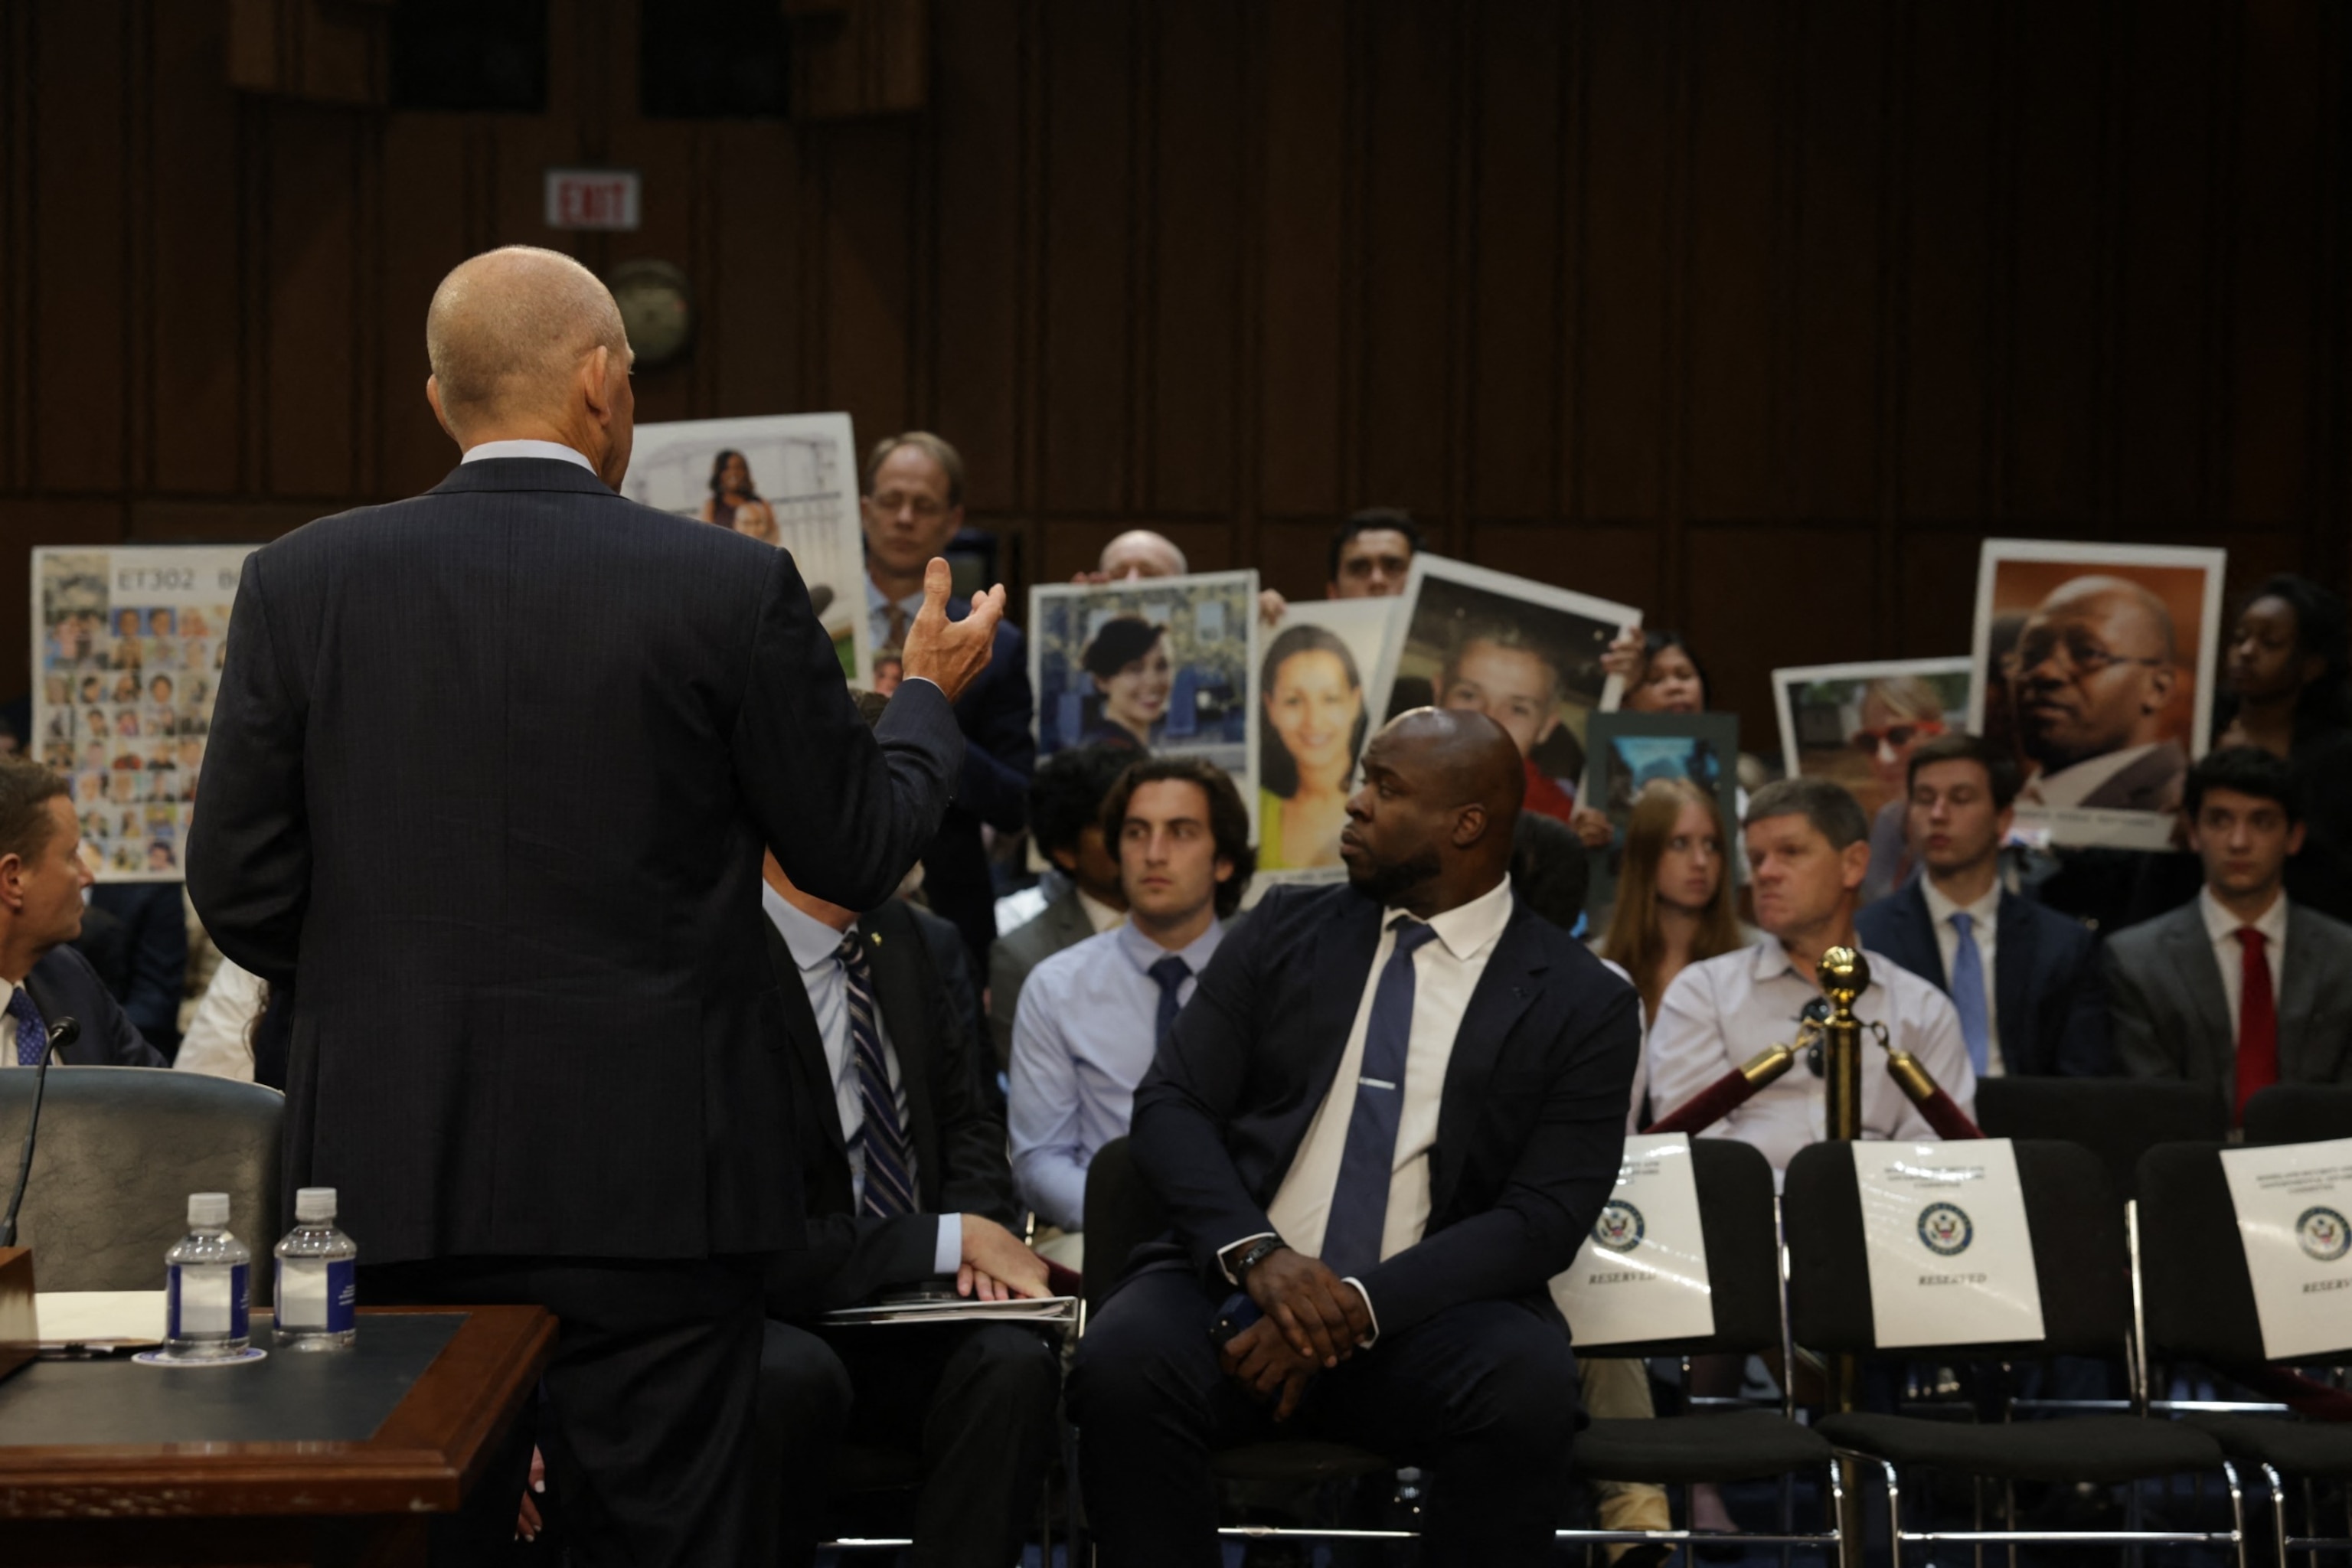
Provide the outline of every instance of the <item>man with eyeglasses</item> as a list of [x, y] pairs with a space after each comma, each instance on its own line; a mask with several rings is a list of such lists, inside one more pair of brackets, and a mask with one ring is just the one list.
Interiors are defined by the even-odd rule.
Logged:
[[2110, 575], [2073, 578], [2052, 592], [2025, 621], [2013, 649], [2000, 660], [2015, 714], [2020, 748], [2036, 769], [2019, 797], [2022, 804], [2043, 807], [2177, 811], [2189, 760], [2178, 741], [2168, 737], [2163, 716], [2179, 682], [2177, 639], [2171, 614], [2159, 597], [2139, 584]]
[[[998, 623], [989, 668], [971, 682], [953, 706], [966, 745], [961, 772], [939, 831], [920, 858], [932, 909], [956, 925], [971, 956], [972, 975], [985, 977], [994, 932], [994, 893], [982, 834], [982, 823], [1008, 834], [1025, 826], [1027, 795], [1034, 768], [1034, 701], [1023, 635], [1009, 620]], [[865, 535], [871, 638], [877, 676], [894, 664], [920, 604], [923, 567], [932, 556], [943, 554], [963, 524], [964, 465], [955, 447], [933, 433], [912, 431], [884, 437], [870, 449], [862, 475], [861, 521]], [[950, 622], [968, 614], [969, 601], [951, 596], [945, 607]]]

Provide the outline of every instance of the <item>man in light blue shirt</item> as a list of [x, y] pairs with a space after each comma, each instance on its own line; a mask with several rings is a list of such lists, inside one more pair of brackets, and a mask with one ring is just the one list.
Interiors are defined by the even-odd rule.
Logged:
[[[1133, 1092], [1223, 937], [1223, 921], [1237, 909], [1254, 867], [1245, 805], [1227, 774], [1193, 758], [1155, 758], [1129, 767], [1105, 801], [1103, 823], [1117, 847], [1129, 921], [1040, 963], [1021, 993], [1011, 1052], [1009, 1121], [1015, 1177], [1023, 1198], [1044, 1221], [1069, 1233], [1082, 1227], [1086, 1172], [1097, 1150], [1128, 1131]], [[1076, 1267], [1070, 1249], [1048, 1244], [1039, 1250]]]

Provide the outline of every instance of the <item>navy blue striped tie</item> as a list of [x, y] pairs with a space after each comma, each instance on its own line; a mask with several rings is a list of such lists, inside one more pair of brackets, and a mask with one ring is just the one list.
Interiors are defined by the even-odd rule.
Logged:
[[1181, 1009], [1180, 992], [1182, 984], [1192, 973], [1186, 961], [1181, 956], [1171, 954], [1159, 960], [1149, 968], [1148, 974], [1160, 986], [1156, 1019], [1155, 1049], [1164, 1047]]
[[1360, 1065], [1355, 1097], [1326, 1228], [1321, 1259], [1340, 1278], [1360, 1277], [1380, 1262], [1403, 1097], [1416, 985], [1414, 953], [1435, 934], [1432, 926], [1402, 915], [1395, 921], [1393, 950], [1378, 980]]
[[903, 1108], [891, 1084], [878, 1028], [869, 963], [857, 932], [845, 936], [837, 953], [845, 972], [850, 1034], [864, 1115], [858, 1136], [865, 1168], [861, 1210], [870, 1216], [887, 1218], [917, 1211], [913, 1153], [908, 1139]]

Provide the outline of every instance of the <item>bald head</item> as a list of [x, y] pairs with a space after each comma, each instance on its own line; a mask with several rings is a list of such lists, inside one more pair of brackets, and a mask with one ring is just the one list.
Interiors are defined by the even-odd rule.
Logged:
[[2164, 713], [2176, 687], [2178, 650], [2173, 619], [2161, 599], [2139, 584], [2107, 574], [2070, 579], [2050, 594], [2027, 620], [2004, 667], [2011, 678], [2021, 749], [2044, 771], [2056, 771], [2109, 752], [2163, 739]]
[[1150, 530], [1133, 530], [1118, 535], [1105, 546], [1098, 562], [1098, 571], [1109, 581], [1182, 576], [1188, 573], [1187, 560], [1181, 549], [1165, 536]]
[[1525, 768], [1516, 743], [1498, 723], [1476, 711], [1419, 709], [1392, 720], [1367, 744], [1362, 760], [1363, 784], [1348, 805], [1349, 825], [1342, 834], [1342, 856], [1357, 891], [1426, 918], [1487, 893], [1507, 876], [1525, 788]]
[[432, 375], [427, 392], [443, 424], [462, 447], [495, 439], [536, 438], [560, 441], [584, 452], [604, 474], [608, 449], [618, 441], [618, 470], [626, 470], [629, 405], [625, 394], [630, 354], [625, 327], [610, 292], [592, 272], [571, 258], [542, 248], [517, 246], [488, 252], [462, 263], [446, 277], [433, 296], [425, 326]]

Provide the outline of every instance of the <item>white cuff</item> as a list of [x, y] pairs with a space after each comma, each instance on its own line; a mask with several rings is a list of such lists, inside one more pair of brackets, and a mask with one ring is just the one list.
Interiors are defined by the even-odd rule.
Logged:
[[1228, 1283], [1239, 1286], [1240, 1282], [1234, 1271], [1234, 1265], [1239, 1256], [1256, 1242], [1276, 1237], [1276, 1233], [1268, 1231], [1245, 1237], [1219, 1249], [1217, 1256], [1221, 1268]]
[[1370, 1349], [1377, 1342], [1381, 1332], [1376, 1312], [1366, 1288], [1360, 1279], [1354, 1277], [1344, 1277], [1344, 1282], [1355, 1288], [1362, 1300], [1372, 1325], [1370, 1334], [1359, 1341], [1360, 1348]]
[[962, 1216], [959, 1214], [940, 1215], [935, 1247], [933, 1274], [955, 1276], [960, 1270], [962, 1259]]

